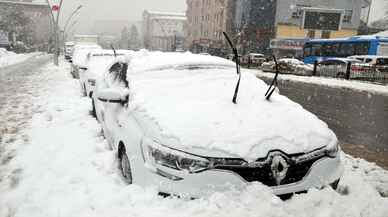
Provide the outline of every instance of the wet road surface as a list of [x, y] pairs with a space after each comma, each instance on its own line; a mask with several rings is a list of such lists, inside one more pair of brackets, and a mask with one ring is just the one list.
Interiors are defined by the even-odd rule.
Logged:
[[[343, 88], [323, 86], [315, 84], [306, 83], [287, 80], [279, 80], [279, 85], [280, 93], [288, 97], [292, 100], [300, 104], [306, 109], [317, 115], [321, 119], [327, 123], [331, 129], [335, 132], [342, 144], [344, 151], [354, 156], [364, 158], [388, 169], [388, 96], [380, 94]], [[260, 78], [267, 82], [271, 81], [267, 78]]]

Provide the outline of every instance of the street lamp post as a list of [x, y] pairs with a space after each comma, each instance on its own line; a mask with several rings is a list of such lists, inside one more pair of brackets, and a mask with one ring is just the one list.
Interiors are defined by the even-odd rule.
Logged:
[[56, 19], [53, 12], [54, 8], [53, 6], [53, 9], [50, 5], [49, 0], [46, 0], [47, 4], [50, 9], [52, 21], [54, 25], [54, 34], [55, 48], [54, 59], [54, 63], [57, 67], [59, 64], [59, 25], [59, 17], [63, 1], [64, 0], [60, 0], [59, 6], [56, 6], [55, 8], [56, 12], [57, 10]]

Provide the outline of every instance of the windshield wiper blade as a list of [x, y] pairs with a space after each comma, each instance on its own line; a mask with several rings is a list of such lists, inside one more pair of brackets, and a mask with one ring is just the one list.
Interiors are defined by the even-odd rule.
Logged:
[[275, 64], [275, 70], [276, 70], [274, 79], [273, 79], [269, 88], [265, 94], [266, 100], [270, 100], [271, 97], [273, 93], [276, 89], [278, 85], [278, 81], [277, 80], [279, 73], [279, 69], [277, 60], [275, 56], [273, 56], [273, 57]]
[[235, 47], [232, 42], [228, 36], [226, 32], [223, 32], [223, 34], [228, 42], [233, 51], [234, 56], [236, 65], [236, 69], [237, 73], [239, 76], [239, 78], [235, 89], [233, 98], [232, 102], [235, 104], [237, 104], [237, 98], [240, 84], [241, 78], [240, 66], [240, 62], [237, 49]]

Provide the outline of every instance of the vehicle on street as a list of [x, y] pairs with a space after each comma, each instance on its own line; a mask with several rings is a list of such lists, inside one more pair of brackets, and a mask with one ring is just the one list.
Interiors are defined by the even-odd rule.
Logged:
[[243, 57], [242, 62], [243, 64], [248, 66], [249, 67], [257, 67], [262, 65], [266, 60], [265, 56], [262, 54], [254, 53], [250, 53], [244, 56]]
[[11, 46], [11, 45], [8, 38], [8, 33], [0, 30], [0, 48], [5, 48], [6, 50], [10, 50]]
[[89, 52], [95, 50], [99, 50], [103, 49], [98, 45], [94, 44], [78, 44], [74, 46], [71, 61], [71, 73], [73, 77], [78, 79], [79, 77], [79, 71], [81, 70], [85, 70], [87, 66], [86, 65], [86, 59]]
[[362, 66], [362, 62], [360, 60], [352, 58], [329, 58], [327, 59], [322, 61], [318, 63], [317, 68], [317, 74], [320, 76], [328, 77], [341, 78], [345, 78], [348, 68], [347, 68], [349, 63], [351, 64], [351, 68], [348, 70], [355, 70]]
[[367, 35], [365, 36], [354, 36], [346, 38], [320, 39], [313, 39], [305, 43], [303, 50], [304, 62], [308, 64], [314, 64], [315, 61], [321, 62], [322, 61], [331, 58], [345, 58], [350, 56], [359, 55], [375, 55], [388, 56], [388, 37], [384, 37]]
[[192, 198], [205, 196], [215, 192], [232, 188], [241, 189], [253, 182], [260, 182], [270, 187], [276, 195], [283, 195], [306, 191], [311, 188], [336, 187], [343, 171], [340, 148], [336, 136], [325, 123], [296, 103], [277, 93], [272, 96], [271, 100], [265, 100], [264, 95], [269, 86], [248, 71], [242, 70], [241, 84], [237, 104], [232, 103], [232, 94], [237, 81], [235, 64], [223, 58], [185, 53], [167, 53], [142, 51], [125, 58], [118, 58], [110, 64], [104, 74], [97, 83], [93, 96], [97, 117], [102, 126], [105, 137], [111, 146], [117, 151], [120, 169], [125, 181], [143, 186], [158, 186], [158, 192]]
[[[283, 58], [278, 60], [278, 63], [279, 71], [284, 74], [293, 74], [298, 75], [311, 76], [313, 73], [313, 66], [309, 64], [305, 64], [305, 63], [297, 59], [291, 58]], [[261, 67], [263, 71], [272, 72], [276, 71], [275, 70], [275, 63], [274, 61], [270, 61], [268, 62], [264, 62]]]
[[66, 42], [65, 45], [64, 49], [64, 53], [65, 59], [69, 61], [70, 59], [71, 61], [72, 55], [71, 57], [72, 50], [75, 44], [74, 42]]
[[361, 55], [359, 56], [352, 56], [348, 58], [350, 58], [357, 59], [361, 61], [366, 64], [367, 64], [366, 67], [368, 69], [364, 69], [366, 70], [370, 69], [375, 70], [381, 72], [388, 72], [388, 56], [384, 56], [368, 55]]
[[86, 58], [85, 69], [80, 71], [80, 76], [79, 80], [81, 88], [81, 91], [84, 96], [92, 97], [96, 82], [99, 78], [104, 72], [108, 66], [115, 58], [119, 56], [123, 56], [132, 52], [133, 51], [127, 50], [119, 50], [115, 51], [111, 50], [93, 50], [88, 53]]

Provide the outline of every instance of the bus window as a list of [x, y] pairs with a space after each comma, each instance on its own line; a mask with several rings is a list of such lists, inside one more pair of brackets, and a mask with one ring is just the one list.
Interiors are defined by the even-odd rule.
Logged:
[[322, 45], [320, 44], [313, 44], [312, 46], [311, 55], [314, 56], [321, 56], [321, 49]]
[[369, 50], [370, 44], [371, 43], [366, 42], [362, 42], [360, 43], [356, 43], [355, 46], [355, 50], [354, 55], [367, 55]]
[[329, 57], [336, 57], [338, 56], [338, 52], [340, 45], [339, 43], [329, 43], [331, 44], [326, 44], [322, 45], [322, 56]]
[[304, 51], [304, 57], [308, 57], [311, 56], [311, 45], [310, 44], [306, 44], [303, 51]]
[[354, 55], [355, 51], [354, 46], [355, 48], [354, 43], [342, 43], [340, 47], [339, 54], [338, 56], [342, 57], [346, 57]]

